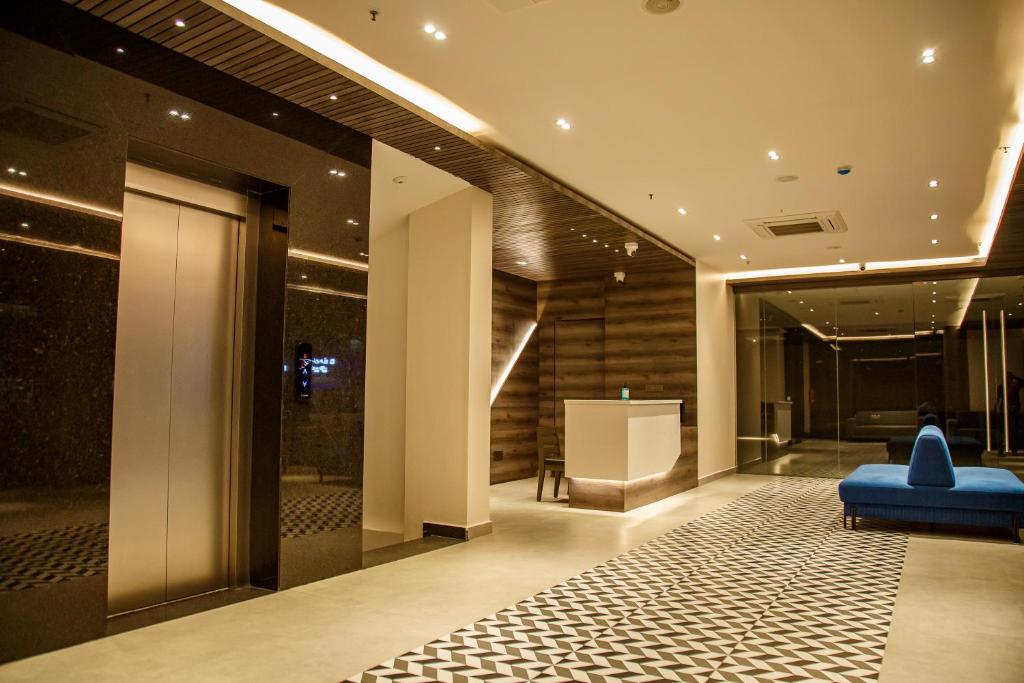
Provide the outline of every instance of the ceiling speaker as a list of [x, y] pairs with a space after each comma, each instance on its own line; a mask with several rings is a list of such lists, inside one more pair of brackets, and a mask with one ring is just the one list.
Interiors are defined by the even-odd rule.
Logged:
[[681, 0], [642, 0], [642, 8], [649, 13], [657, 15], [667, 14], [678, 9], [682, 4]]

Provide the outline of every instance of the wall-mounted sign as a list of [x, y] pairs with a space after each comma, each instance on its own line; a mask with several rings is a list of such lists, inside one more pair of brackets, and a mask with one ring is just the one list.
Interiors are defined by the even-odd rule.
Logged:
[[296, 346], [295, 355], [295, 382], [296, 398], [302, 400], [307, 400], [311, 397], [312, 391], [312, 385], [314, 370], [314, 362], [312, 346], [310, 343], [301, 343]]
[[312, 360], [312, 370], [313, 374], [328, 374], [330, 367], [336, 365], [336, 359], [333, 357], [314, 357]]

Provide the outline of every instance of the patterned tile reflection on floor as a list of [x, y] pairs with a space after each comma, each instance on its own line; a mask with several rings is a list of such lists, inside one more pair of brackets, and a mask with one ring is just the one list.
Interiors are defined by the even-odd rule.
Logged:
[[730, 504], [500, 612], [349, 679], [363, 682], [582, 681], [589, 683], [644, 681], [877, 680], [906, 550], [906, 533], [889, 528], [843, 530], [835, 480], [791, 478], [772, 482]]
[[[26, 590], [40, 586], [106, 573], [107, 565], [108, 524], [99, 523], [69, 526], [0, 537], [0, 591]], [[360, 489], [346, 487], [330, 493], [286, 498], [282, 500], [281, 538], [292, 538], [341, 529], [361, 526], [362, 515], [362, 497]]]
[[95, 523], [57, 528], [0, 537], [0, 591], [24, 590], [87, 576], [92, 576], [105, 573], [107, 560], [107, 523]]
[[281, 538], [292, 538], [345, 528], [357, 527], [361, 525], [362, 517], [362, 490], [357, 488], [342, 488], [330, 493], [282, 498], [281, 506]]

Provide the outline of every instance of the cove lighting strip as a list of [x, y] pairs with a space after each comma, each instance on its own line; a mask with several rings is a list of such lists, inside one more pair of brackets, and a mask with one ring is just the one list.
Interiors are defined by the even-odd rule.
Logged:
[[325, 254], [298, 249], [291, 248], [287, 251], [289, 256], [295, 258], [332, 266], [344, 268], [351, 270], [368, 271], [368, 263], [339, 257], [336, 257]]
[[290, 289], [315, 294], [320, 294], [354, 299], [367, 300], [367, 295], [363, 294], [332, 289], [308, 285], [292, 284], [286, 285]]
[[968, 311], [970, 303], [973, 299], [975, 293], [980, 280], [979, 278], [973, 278], [969, 287], [965, 291], [958, 304], [960, 309], [960, 313], [959, 318], [955, 324], [955, 329], [959, 330], [962, 325]]
[[722, 277], [728, 281], [764, 278], [819, 274], [829, 274], [859, 271], [860, 267], [858, 263], [849, 263], [845, 264], [832, 264], [819, 266], [801, 267], [794, 267], [725, 273]]
[[908, 268], [934, 267], [975, 264], [982, 265], [987, 255], [951, 257], [889, 261], [866, 262], [865, 266], [868, 271]]
[[272, 33], [282, 34], [304, 45], [330, 60], [382, 87], [427, 112], [466, 133], [475, 134], [482, 132], [486, 127], [481, 121], [436, 92], [393, 70], [342, 40], [338, 36], [295, 14], [264, 0], [222, 0], [227, 4], [263, 24]]
[[34, 191], [0, 182], [0, 194], [17, 199], [20, 199], [103, 218], [121, 221], [123, 217], [122, 212], [115, 209], [78, 201], [61, 195], [57, 195]]
[[529, 328], [521, 340], [512, 356], [502, 371], [497, 381], [491, 390], [489, 406], [493, 406], [496, 399], [532, 335], [538, 326], [538, 322], [532, 322]]
[[121, 257], [117, 254], [100, 250], [96, 250], [76, 245], [72, 245], [7, 233], [0, 233], [0, 241], [12, 242], [36, 247], [79, 254], [94, 257], [103, 258], [108, 260], [119, 261]]

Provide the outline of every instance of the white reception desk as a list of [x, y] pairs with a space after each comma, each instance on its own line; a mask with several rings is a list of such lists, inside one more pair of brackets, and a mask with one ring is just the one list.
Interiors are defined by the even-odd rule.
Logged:
[[615, 510], [626, 510], [678, 492], [667, 479], [682, 451], [680, 421], [681, 399], [667, 400], [565, 400], [565, 474], [569, 481], [569, 506]]

